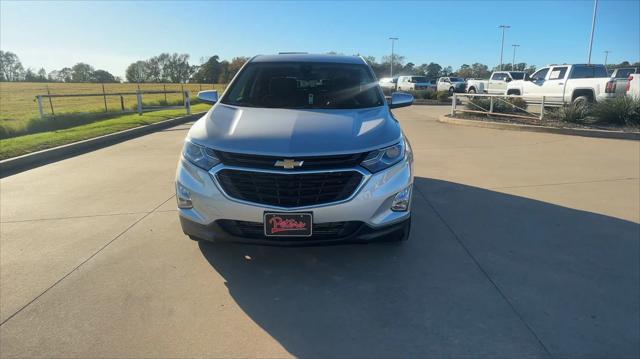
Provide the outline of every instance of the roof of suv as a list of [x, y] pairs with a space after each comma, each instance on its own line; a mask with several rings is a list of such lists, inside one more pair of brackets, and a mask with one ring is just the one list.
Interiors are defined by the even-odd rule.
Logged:
[[290, 54], [266, 55], [256, 55], [250, 62], [311, 62], [334, 63], [363, 64], [365, 64], [364, 60], [358, 56], [333, 55], [327, 54], [309, 54], [294, 53]]

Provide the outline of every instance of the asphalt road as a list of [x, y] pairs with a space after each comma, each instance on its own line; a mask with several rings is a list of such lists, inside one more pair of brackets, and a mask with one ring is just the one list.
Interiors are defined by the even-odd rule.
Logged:
[[493, 358], [504, 357], [582, 357], [637, 358], [640, 354], [640, 142], [600, 139], [455, 126], [434, 121], [447, 107], [416, 106], [395, 111], [416, 152], [412, 238], [406, 243], [287, 248], [224, 244], [197, 244], [180, 233], [172, 182], [187, 124], [2, 179], [0, 193], [0, 357], [454, 357]]

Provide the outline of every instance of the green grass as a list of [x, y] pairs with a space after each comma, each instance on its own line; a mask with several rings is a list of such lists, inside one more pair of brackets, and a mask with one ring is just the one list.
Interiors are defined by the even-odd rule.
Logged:
[[[35, 96], [49, 93], [54, 94], [73, 94], [102, 93], [102, 85], [93, 83], [48, 83], [0, 82], [0, 139], [24, 135], [41, 131], [48, 131], [82, 125], [114, 116], [113, 113], [121, 110], [120, 96], [107, 96], [107, 112], [105, 112], [104, 98], [100, 96], [95, 97], [63, 98], [43, 99], [43, 109], [47, 118], [40, 120]], [[196, 96], [198, 91], [211, 89], [224, 90], [225, 85], [199, 84], [151, 84], [139, 84], [141, 91], [158, 90], [177, 91], [182, 89], [189, 90], [192, 101]], [[182, 94], [163, 94], [143, 95], [143, 102], [144, 106], [160, 105], [164, 102], [171, 104], [182, 104]], [[135, 92], [138, 88], [138, 84], [126, 83], [104, 84], [105, 93]], [[125, 109], [130, 110], [136, 108], [136, 95], [125, 95], [123, 99]], [[52, 105], [55, 115], [51, 112]]]
[[[132, 128], [150, 124], [185, 115], [184, 109], [177, 109], [173, 110], [164, 110], [144, 113], [142, 116], [135, 114], [118, 115], [112, 118], [100, 120], [82, 125], [54, 131], [43, 132], [5, 139], [0, 139], [0, 160], [18, 156], [37, 151], [79, 141], [112, 133]], [[203, 104], [196, 104], [192, 106], [192, 113], [202, 112], [209, 109], [211, 105]]]

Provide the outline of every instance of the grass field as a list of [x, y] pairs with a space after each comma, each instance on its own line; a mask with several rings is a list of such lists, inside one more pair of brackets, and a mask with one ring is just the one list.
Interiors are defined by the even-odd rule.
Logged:
[[[183, 109], [174, 109], [172, 110], [162, 110], [146, 113], [141, 116], [137, 114], [121, 114], [109, 119], [105, 119], [82, 125], [61, 130], [36, 133], [0, 140], [0, 160], [18, 156], [44, 149], [62, 145], [104, 135], [111, 133], [145, 125], [185, 115]], [[192, 112], [194, 113], [207, 111], [211, 106], [201, 103], [192, 106]]]
[[[0, 139], [56, 129], [62, 129], [108, 119], [120, 115], [115, 113], [105, 113], [105, 106], [103, 97], [53, 98], [50, 103], [48, 99], [43, 99], [43, 107], [47, 117], [44, 121], [40, 120], [35, 96], [49, 93], [56, 94], [102, 93], [102, 85], [90, 83], [22, 83], [0, 82]], [[147, 106], [163, 104], [182, 104], [182, 94], [155, 94], [153, 95], [143, 95], [143, 104]], [[137, 84], [122, 83], [104, 84], [106, 93], [129, 92], [135, 92], [138, 88]], [[225, 85], [199, 84], [184, 84], [184, 89], [189, 91], [193, 100], [199, 90], [213, 89], [223, 90]], [[170, 91], [181, 90], [181, 84], [140, 84], [140, 89], [144, 91], [153, 90], [165, 90]], [[107, 111], [121, 111], [120, 96], [107, 96]], [[129, 110], [136, 109], [136, 95], [123, 96], [125, 109]], [[55, 115], [51, 110], [52, 105]]]

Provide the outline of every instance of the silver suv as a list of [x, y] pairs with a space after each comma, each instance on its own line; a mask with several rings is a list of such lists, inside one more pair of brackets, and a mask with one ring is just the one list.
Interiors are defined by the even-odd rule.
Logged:
[[403, 240], [408, 239], [410, 226], [410, 207], [413, 181], [411, 148], [389, 108], [408, 106], [414, 101], [410, 94], [396, 92], [387, 102], [371, 69], [361, 57], [327, 55], [283, 54], [253, 57], [239, 72], [219, 99], [216, 91], [204, 91], [197, 94], [200, 100], [214, 104], [207, 114], [194, 124], [187, 135], [176, 175], [176, 195], [183, 232], [195, 240], [227, 240], [281, 244], [348, 242], [364, 242], [376, 239]]

